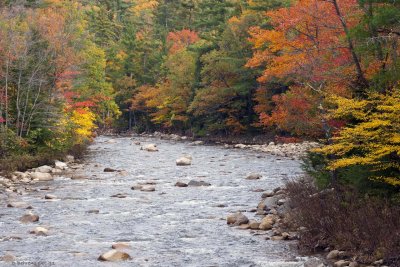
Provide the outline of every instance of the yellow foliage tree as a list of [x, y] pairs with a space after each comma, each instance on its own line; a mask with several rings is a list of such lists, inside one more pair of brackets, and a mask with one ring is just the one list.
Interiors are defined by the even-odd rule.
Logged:
[[347, 126], [340, 130], [333, 139], [333, 144], [315, 150], [326, 155], [336, 155], [335, 159], [331, 160], [328, 167], [331, 171], [356, 165], [365, 167], [371, 170], [370, 179], [379, 180], [391, 185], [400, 186], [400, 90], [396, 89], [385, 94], [377, 93], [370, 93], [367, 98], [362, 100], [356, 99], [348, 99], [341, 97], [332, 97], [332, 102], [337, 106], [337, 110], [332, 110], [330, 117], [334, 119], [345, 119], [354, 123], [351, 125]]
[[93, 131], [96, 127], [94, 121], [95, 123], [95, 115], [87, 108], [82, 108], [77, 110], [73, 110], [71, 114], [70, 120], [73, 125], [73, 130], [75, 137], [76, 141], [80, 144], [87, 140], [89, 140], [93, 134]]

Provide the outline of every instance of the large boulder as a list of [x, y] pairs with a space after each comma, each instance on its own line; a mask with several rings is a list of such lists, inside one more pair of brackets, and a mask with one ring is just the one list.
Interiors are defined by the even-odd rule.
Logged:
[[237, 212], [237, 213], [227, 216], [227, 224], [239, 225], [246, 224], [250, 221], [249, 220], [245, 215], [240, 212]]
[[154, 144], [148, 144], [144, 146], [140, 149], [150, 152], [157, 152], [158, 150], [157, 146]]
[[32, 172], [34, 173], [30, 173], [30, 177], [34, 180], [43, 181], [49, 181], [54, 179], [52, 175], [50, 173], [38, 172]]
[[131, 257], [128, 253], [116, 250], [117, 249], [113, 249], [101, 255], [98, 259], [98, 260], [102, 261], [106, 261], [113, 262], [130, 260], [131, 258]]

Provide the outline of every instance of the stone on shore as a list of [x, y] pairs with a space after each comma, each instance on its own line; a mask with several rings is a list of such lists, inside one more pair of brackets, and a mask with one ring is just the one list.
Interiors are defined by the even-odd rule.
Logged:
[[236, 212], [238, 213], [232, 214], [227, 216], [227, 224], [239, 225], [246, 224], [250, 221], [249, 220], [245, 215], [240, 212]]
[[274, 196], [275, 193], [274, 192], [269, 190], [269, 191], [263, 193], [261, 197], [261, 198], [265, 198]]
[[337, 259], [339, 257], [340, 251], [338, 250], [334, 250], [330, 251], [327, 255], [326, 258], [331, 260], [332, 259]]
[[338, 260], [340, 261], [336, 261], [334, 264], [334, 267], [344, 267], [349, 265], [350, 263], [350, 261], [344, 260]]
[[22, 172], [16, 171], [12, 174], [15, 175], [18, 179], [23, 180], [29, 179], [29, 174], [25, 172]]
[[50, 173], [36, 172], [32, 172], [34, 173], [30, 173], [30, 175], [33, 180], [44, 181], [49, 181], [54, 179], [52, 175]]
[[236, 148], [243, 149], [249, 147], [247, 145], [241, 144], [237, 144], [233, 147]]
[[42, 173], [51, 173], [53, 169], [53, 168], [47, 165], [42, 165], [44, 166], [41, 166], [35, 169], [35, 172]]
[[63, 162], [56, 160], [55, 163], [55, 168], [60, 170], [64, 170], [68, 168], [68, 165], [64, 162]]
[[73, 163], [75, 161], [75, 157], [72, 155], [66, 155], [65, 157], [65, 161], [68, 163]]
[[268, 230], [272, 229], [273, 226], [275, 222], [276, 221], [275, 216], [271, 215], [266, 215], [262, 220], [259, 226], [259, 229], [262, 230]]
[[198, 145], [204, 145], [204, 141], [203, 141], [197, 140], [199, 141], [195, 141], [191, 143], [189, 144], [195, 146]]
[[253, 220], [249, 222], [249, 228], [253, 230], [258, 230], [260, 225], [260, 223], [256, 221], [253, 221]]
[[113, 249], [101, 255], [98, 259], [98, 260], [102, 261], [106, 261], [113, 262], [130, 260], [131, 258], [131, 257], [128, 253], [119, 251], [115, 249]]

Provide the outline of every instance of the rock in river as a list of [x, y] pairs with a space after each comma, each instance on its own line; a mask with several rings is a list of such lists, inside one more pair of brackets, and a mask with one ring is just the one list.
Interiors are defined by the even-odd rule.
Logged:
[[129, 249], [131, 246], [127, 243], [114, 243], [112, 246], [112, 248], [118, 250]]
[[237, 213], [227, 216], [227, 224], [239, 225], [246, 224], [249, 222], [248, 218], [240, 212], [237, 212]]
[[31, 213], [28, 213], [24, 215], [20, 218], [20, 220], [23, 224], [24, 223], [36, 222], [39, 221], [39, 216]]
[[124, 252], [119, 251], [114, 249], [111, 250], [101, 255], [98, 259], [98, 260], [103, 261], [108, 261], [113, 262], [129, 260], [131, 259], [130, 255]]
[[40, 235], [46, 236], [48, 233], [48, 229], [47, 229], [43, 227], [36, 227], [35, 229], [30, 231], [31, 234]]
[[29, 204], [25, 202], [11, 202], [7, 204], [7, 207], [12, 208], [25, 208], [29, 207]]
[[272, 227], [276, 221], [275, 216], [271, 215], [267, 215], [267, 216], [263, 218], [259, 226], [259, 229], [262, 230], [268, 230], [272, 229]]
[[140, 149], [150, 152], [157, 152], [158, 150], [157, 146], [154, 144], [149, 144], [144, 146]]
[[183, 182], [178, 181], [175, 185], [177, 187], [188, 187], [188, 184], [187, 184]]
[[248, 180], [257, 180], [263, 177], [261, 176], [263, 175], [256, 173], [251, 173], [253, 174], [249, 174], [246, 178]]
[[46, 194], [45, 197], [45, 199], [51, 200], [52, 199], [57, 199], [57, 196], [50, 194]]
[[151, 185], [149, 186], [142, 186], [140, 190], [140, 191], [145, 192], [154, 192], [155, 190], [155, 186], [151, 186]]
[[202, 181], [191, 180], [188, 184], [188, 186], [196, 187], [205, 186], [211, 186], [211, 184], [206, 182]]
[[184, 156], [176, 160], [176, 165], [179, 166], [188, 166], [192, 164], [192, 157], [188, 155], [186, 156]]
[[104, 172], [116, 172], [119, 171], [111, 168], [110, 168], [106, 168], [105, 167]]

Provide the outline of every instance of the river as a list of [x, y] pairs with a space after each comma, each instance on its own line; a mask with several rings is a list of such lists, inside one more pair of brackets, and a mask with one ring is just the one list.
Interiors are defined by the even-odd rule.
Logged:
[[[5, 207], [8, 201], [23, 201], [32, 206], [34, 212], [40, 216], [39, 223], [21, 224], [18, 219], [27, 211], [20, 208], [2, 208], [0, 212], [0, 252], [13, 254], [19, 262], [41, 263], [45, 266], [246, 266], [286, 267], [303, 266], [304, 258], [298, 256], [294, 241], [267, 241], [264, 235], [254, 235], [254, 231], [242, 230], [227, 225], [225, 219], [228, 214], [255, 208], [260, 200], [261, 192], [255, 193], [254, 189], [272, 189], [283, 184], [285, 180], [301, 175], [300, 162], [257, 152], [238, 149], [227, 149], [221, 146], [193, 146], [188, 143], [138, 137], [132, 138], [124, 137], [118, 138], [101, 136], [89, 148], [82, 169], [76, 171], [88, 178], [81, 180], [70, 180], [70, 174], [58, 177], [54, 181], [31, 184], [20, 194], [1, 194], [1, 206]], [[110, 249], [114, 242], [127, 242], [132, 246], [129, 250], [132, 260], [120, 263], [98, 262], [97, 257]], [[136, 183], [155, 181], [156, 192], [143, 192], [130, 189]], [[210, 187], [174, 187], [177, 181], [187, 182], [191, 180], [201, 180], [211, 183]], [[192, 166], [176, 166], [175, 160], [186, 153], [193, 156]], [[133, 144], [138, 140], [143, 144], [156, 143], [160, 152], [148, 152]], [[38, 225], [46, 227], [50, 230], [48, 236], [35, 236], [28, 232]], [[264, 177], [259, 180], [245, 180], [248, 173], [260, 173]], [[122, 170], [126, 172], [103, 173], [105, 167]], [[44, 200], [45, 193], [57, 196], [56, 200]], [[250, 218], [257, 218], [253, 212], [243, 212]], [[110, 197], [121, 193], [125, 198]], [[88, 212], [97, 209], [98, 213]], [[4, 266], [12, 265], [4, 262]]]

